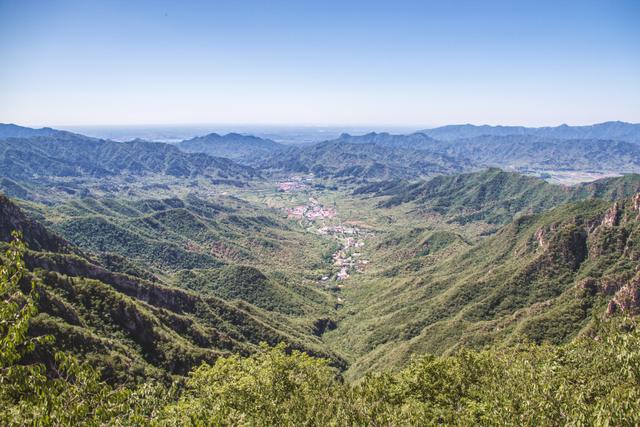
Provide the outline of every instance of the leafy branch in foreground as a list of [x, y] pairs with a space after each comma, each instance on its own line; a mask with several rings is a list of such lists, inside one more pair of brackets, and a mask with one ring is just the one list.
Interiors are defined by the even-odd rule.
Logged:
[[167, 406], [160, 419], [171, 424], [179, 424], [188, 419], [192, 425], [480, 425], [546, 426], [567, 425], [638, 425], [640, 421], [640, 332], [634, 319], [620, 318], [606, 321], [599, 328], [597, 335], [581, 337], [572, 343], [561, 346], [525, 344], [508, 349], [477, 351], [463, 350], [451, 356], [422, 356], [401, 371], [372, 374], [353, 385], [340, 381], [336, 371], [325, 362], [295, 351], [288, 355], [283, 344], [248, 357], [232, 356], [220, 359], [212, 366], [204, 365], [193, 371], [178, 402]]
[[74, 356], [60, 352], [56, 353], [54, 366], [28, 362], [37, 346], [44, 346], [52, 343], [52, 337], [29, 337], [29, 322], [37, 312], [37, 294], [35, 282], [30, 281], [30, 291], [26, 294], [21, 291], [21, 285], [27, 278], [23, 255], [25, 248], [18, 233], [13, 233], [14, 238], [0, 260], [0, 425], [98, 425], [119, 420], [128, 424], [145, 419], [143, 412], [152, 413], [153, 408], [149, 405], [158, 393], [153, 390], [154, 385], [148, 384], [135, 391], [124, 388], [114, 388], [102, 382], [98, 373], [90, 367], [79, 362]]

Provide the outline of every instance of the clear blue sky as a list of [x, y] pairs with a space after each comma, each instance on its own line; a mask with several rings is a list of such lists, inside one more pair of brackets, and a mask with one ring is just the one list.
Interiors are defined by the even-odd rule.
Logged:
[[426, 126], [453, 123], [522, 124], [526, 125], [583, 124], [608, 120], [640, 121], [640, 1], [487, 1], [281, 1], [184, 1], [0, 0], [0, 122], [15, 122], [28, 125], [212, 123], [394, 125]]

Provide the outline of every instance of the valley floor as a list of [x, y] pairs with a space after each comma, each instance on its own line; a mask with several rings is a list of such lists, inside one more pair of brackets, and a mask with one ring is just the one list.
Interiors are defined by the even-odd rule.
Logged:
[[[416, 246], [414, 242], [423, 236], [454, 233], [458, 240], [448, 247], [430, 256], [429, 262], [434, 263], [467, 249], [471, 243], [482, 239], [482, 235], [496, 227], [481, 222], [464, 225], [448, 223], [446, 218], [432, 213], [421, 212], [414, 206], [405, 206], [382, 210], [378, 205], [386, 198], [353, 196], [353, 186], [338, 190], [323, 188], [318, 189], [312, 177], [293, 175], [261, 186], [236, 192], [237, 196], [251, 203], [279, 211], [307, 235], [321, 236], [329, 241], [337, 243], [324, 272], [317, 279], [315, 285], [335, 298], [335, 310], [332, 316], [336, 326], [322, 335], [322, 341], [332, 351], [342, 355], [349, 361], [351, 367], [357, 367], [346, 372], [347, 377], [358, 378], [370, 369], [359, 366], [358, 362], [361, 358], [380, 358], [380, 349], [363, 347], [362, 338], [368, 334], [375, 333], [378, 313], [370, 307], [398, 304], [386, 292], [397, 281], [388, 277], [391, 269], [415, 258], [417, 253], [425, 248]], [[367, 318], [364, 322], [368, 331], [361, 336], [352, 325], [357, 322], [362, 322], [362, 311]], [[406, 362], [408, 355], [394, 362], [386, 366], [400, 366]], [[401, 336], [389, 337], [390, 341], [403, 340]]]

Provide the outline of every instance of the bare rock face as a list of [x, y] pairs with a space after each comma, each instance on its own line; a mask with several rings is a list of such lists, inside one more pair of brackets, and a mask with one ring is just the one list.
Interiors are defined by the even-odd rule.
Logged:
[[638, 219], [640, 219], [640, 193], [639, 191], [632, 199], [632, 210], [636, 212], [638, 212]]
[[615, 202], [611, 208], [606, 212], [604, 217], [602, 221], [603, 226], [611, 227], [619, 225], [620, 221], [621, 211], [621, 207], [619, 202]]
[[607, 308], [607, 314], [613, 314], [617, 312], [622, 312], [636, 314], [640, 311], [640, 274], [637, 274], [635, 277], [618, 290], [610, 302]]
[[544, 228], [543, 229], [542, 227], [537, 230], [535, 234], [535, 238], [538, 242], [540, 248], [545, 249], [548, 247], [548, 242], [546, 238], [546, 234]]
[[614, 295], [624, 286], [624, 282], [620, 280], [615, 278], [608, 277], [601, 279], [600, 291], [605, 295]]
[[593, 296], [600, 290], [600, 285], [598, 281], [593, 278], [589, 277], [584, 279], [578, 283], [577, 287], [582, 290], [585, 294]]

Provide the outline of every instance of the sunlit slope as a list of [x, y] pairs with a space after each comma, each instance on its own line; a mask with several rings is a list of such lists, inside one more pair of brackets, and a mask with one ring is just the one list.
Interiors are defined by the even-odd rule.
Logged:
[[461, 346], [497, 345], [520, 340], [566, 342], [588, 324], [592, 316], [602, 314], [611, 303], [609, 310], [625, 305], [624, 296], [638, 287], [638, 263], [640, 259], [640, 195], [615, 203], [596, 200], [567, 205], [536, 216], [523, 216], [501, 229], [494, 235], [469, 248], [461, 245], [451, 254], [441, 258], [432, 253], [418, 253], [395, 266], [390, 265], [346, 288], [343, 295], [353, 303], [337, 329], [324, 337], [355, 358], [350, 374], [357, 375], [370, 369], [402, 365], [412, 355], [426, 352], [445, 353]]
[[640, 190], [640, 174], [631, 174], [620, 177], [603, 179], [588, 183], [570, 187], [551, 184], [541, 179], [510, 172], [506, 172], [496, 168], [492, 168], [479, 172], [447, 176], [440, 176], [427, 181], [414, 182], [390, 181], [365, 185], [355, 189], [354, 194], [381, 197], [378, 207], [387, 208], [413, 202], [419, 210], [444, 215], [448, 221], [462, 224], [478, 221], [494, 224], [504, 224], [510, 222], [517, 215], [538, 213], [564, 203], [592, 198], [612, 200], [631, 196]]

